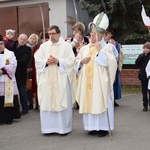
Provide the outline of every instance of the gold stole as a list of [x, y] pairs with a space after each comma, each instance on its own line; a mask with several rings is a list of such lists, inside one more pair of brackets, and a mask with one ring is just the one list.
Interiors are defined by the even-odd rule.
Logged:
[[[11, 79], [6, 75], [4, 75], [5, 77], [4, 81], [5, 79], [5, 98], [4, 107], [14, 107], [13, 99], [14, 95], [13, 96], [14, 88], [14, 84], [12, 79]], [[9, 52], [8, 54], [6, 50], [4, 54], [5, 65], [9, 65], [10, 64], [9, 59], [6, 59], [7, 56], [8, 58], [9, 54]]]
[[92, 112], [91, 111], [92, 100], [93, 88], [93, 84], [94, 68], [94, 63], [97, 52], [97, 47], [96, 49], [95, 45], [89, 44], [89, 51], [88, 56], [92, 57], [91, 58], [87, 65], [86, 66], [86, 108], [88, 113]]
[[5, 100], [4, 107], [14, 107], [13, 98], [14, 85], [12, 80], [7, 77], [7, 75], [5, 75]]
[[[49, 65], [48, 68], [50, 83], [50, 94], [51, 106], [51, 110], [54, 111], [58, 110], [59, 99], [58, 92], [58, 68], [57, 64], [51, 64], [53, 65]], [[50, 55], [52, 55], [54, 57], [58, 56], [59, 45], [50, 45]]]

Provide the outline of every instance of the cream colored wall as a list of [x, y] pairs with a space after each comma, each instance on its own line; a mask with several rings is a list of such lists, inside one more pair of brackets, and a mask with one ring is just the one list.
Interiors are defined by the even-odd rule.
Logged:
[[65, 23], [67, 19], [66, 8], [67, 10], [66, 5], [66, 0], [58, 0], [56, 1], [60, 1], [58, 2], [55, 1], [57, 0], [52, 0], [49, 5], [50, 9], [50, 25], [56, 25], [60, 27], [61, 31], [61, 35], [65, 38], [67, 37], [67, 24]]

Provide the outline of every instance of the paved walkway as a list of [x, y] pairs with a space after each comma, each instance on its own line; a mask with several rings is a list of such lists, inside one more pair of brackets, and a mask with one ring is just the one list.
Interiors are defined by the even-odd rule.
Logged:
[[115, 108], [115, 129], [112, 134], [112, 140], [110, 140], [109, 136], [104, 137], [100, 138], [96, 136], [89, 136], [86, 131], [83, 130], [82, 123], [82, 116], [78, 114], [78, 110], [74, 110], [73, 131], [69, 135], [65, 136], [56, 135], [46, 136], [41, 134], [40, 129], [40, 125], [39, 112], [33, 110], [28, 114], [22, 117], [20, 120], [16, 121], [11, 125], [0, 125], [0, 150], [142, 150], [146, 150], [150, 149], [150, 109], [147, 113], [142, 111], [141, 96], [140, 94], [135, 94], [133, 95], [124, 95], [121, 101], [119, 101], [120, 107]]

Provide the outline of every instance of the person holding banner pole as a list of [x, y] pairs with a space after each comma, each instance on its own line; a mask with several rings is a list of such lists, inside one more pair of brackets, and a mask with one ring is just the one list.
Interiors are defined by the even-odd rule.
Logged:
[[[103, 37], [101, 28], [97, 27], [96, 26], [96, 31], [92, 30], [90, 34], [91, 34], [90, 42], [89, 44], [82, 47], [79, 52], [76, 58], [76, 71], [79, 76], [78, 77], [78, 83], [76, 97], [76, 101], [78, 102], [79, 106], [79, 113], [84, 115], [83, 116], [83, 122], [84, 130], [87, 130], [89, 135], [98, 135], [98, 137], [103, 137], [107, 135], [109, 130], [113, 130], [114, 128], [114, 109], [113, 105], [114, 101], [113, 90], [113, 83], [114, 83], [117, 66], [117, 62], [114, 56], [110, 46], [108, 45], [103, 48], [101, 46], [100, 42], [102, 38]], [[98, 42], [97, 40], [98, 37]]]

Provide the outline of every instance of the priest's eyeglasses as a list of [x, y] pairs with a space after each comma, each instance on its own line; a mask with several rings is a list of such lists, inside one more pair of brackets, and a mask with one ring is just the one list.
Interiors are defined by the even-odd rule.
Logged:
[[52, 35], [58, 34], [56, 33], [47, 33], [51, 36]]

